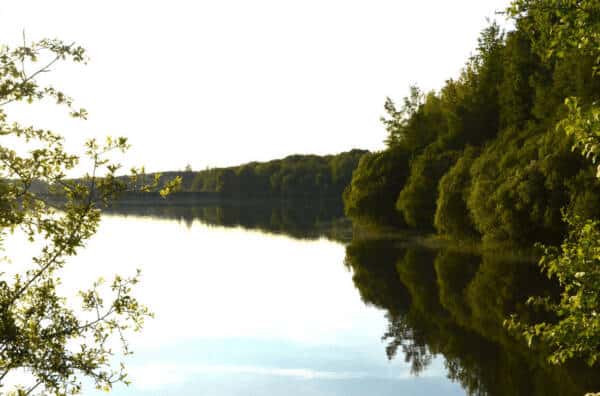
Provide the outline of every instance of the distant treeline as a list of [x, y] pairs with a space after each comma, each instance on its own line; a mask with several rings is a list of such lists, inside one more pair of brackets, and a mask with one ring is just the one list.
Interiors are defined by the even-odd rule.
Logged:
[[207, 169], [202, 171], [164, 172], [161, 177], [165, 180], [178, 176], [182, 177], [182, 190], [189, 192], [215, 192], [224, 197], [257, 198], [298, 198], [341, 197], [344, 188], [349, 184], [354, 170], [357, 166], [360, 158], [369, 151], [357, 149], [335, 155], [318, 156], [314, 155], [292, 155], [285, 158], [264, 162], [253, 162], [233, 167]]
[[439, 92], [422, 93], [415, 87], [400, 107], [388, 99], [384, 106], [388, 115], [383, 121], [388, 132], [387, 149], [364, 155], [344, 196], [346, 214], [364, 223], [384, 224], [423, 229], [434, 229], [443, 234], [495, 240], [509, 240], [526, 243], [533, 241], [558, 241], [565, 232], [561, 211], [566, 210], [583, 218], [598, 218], [600, 214], [600, 185], [590, 161], [572, 150], [573, 139], [555, 125], [568, 114], [564, 99], [570, 96], [578, 97], [583, 110], [600, 99], [600, 74], [593, 74], [594, 59], [575, 48], [561, 58], [543, 59], [531, 46], [532, 38], [519, 20], [515, 30], [506, 34], [494, 23], [480, 35], [477, 53], [469, 59], [460, 76], [447, 81]]
[[[197, 200], [202, 199], [212, 200], [224, 198], [231, 199], [247, 198], [266, 199], [340, 199], [344, 190], [348, 186], [361, 157], [369, 152], [366, 150], [355, 149], [334, 155], [294, 155], [266, 162], [253, 162], [231, 167], [212, 168], [201, 171], [186, 170], [161, 172], [158, 184], [147, 192], [141, 187], [153, 184], [155, 174], [140, 174], [134, 182], [129, 176], [121, 176], [123, 183], [120, 199], [144, 201], [161, 199], [157, 191], [168, 181], [177, 177], [181, 178], [180, 192], [185, 194], [173, 193], [178, 198]], [[30, 190], [40, 194], [50, 194], [59, 197], [62, 193], [61, 185], [51, 189], [44, 183], [36, 181]], [[72, 181], [88, 185], [92, 182], [88, 179], [77, 179]]]

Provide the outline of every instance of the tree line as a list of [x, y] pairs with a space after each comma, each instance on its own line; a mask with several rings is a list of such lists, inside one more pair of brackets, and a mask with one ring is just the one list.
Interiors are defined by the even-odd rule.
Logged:
[[556, 125], [571, 114], [564, 98], [576, 97], [580, 108], [587, 109], [600, 99], [600, 79], [595, 71], [599, 59], [577, 46], [561, 48], [561, 57], [547, 57], [541, 54], [536, 39], [540, 33], [531, 27], [532, 11], [516, 19], [516, 29], [506, 33], [494, 22], [480, 34], [476, 53], [469, 59], [458, 77], [447, 81], [439, 91], [425, 93], [413, 86], [409, 96], [399, 105], [388, 99], [385, 103], [386, 116], [382, 120], [387, 131], [386, 150], [366, 154], [361, 160], [344, 195], [345, 210], [350, 217], [362, 223], [391, 225], [436, 231], [447, 235], [524, 243], [558, 241], [567, 233], [562, 211], [567, 211], [573, 216], [590, 219], [600, 217], [600, 185], [591, 162], [572, 149], [575, 139]]
[[253, 198], [337, 198], [341, 197], [343, 190], [350, 182], [353, 172], [362, 156], [369, 151], [355, 149], [334, 155], [291, 155], [284, 158], [265, 162], [254, 162], [232, 167], [215, 168], [194, 172], [189, 169], [182, 172], [165, 172], [160, 176], [166, 180], [171, 179], [176, 176], [182, 177], [181, 190], [191, 192], [214, 192], [226, 197]]

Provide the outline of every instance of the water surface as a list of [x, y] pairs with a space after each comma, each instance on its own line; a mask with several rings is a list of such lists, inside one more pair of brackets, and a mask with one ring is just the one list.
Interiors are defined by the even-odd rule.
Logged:
[[349, 221], [343, 218], [340, 208], [328, 203], [312, 204], [272, 203], [268, 205], [154, 205], [117, 207], [104, 216], [100, 229], [81, 253], [70, 261], [65, 271], [65, 288], [83, 288], [99, 276], [128, 275], [141, 268], [144, 276], [135, 294], [157, 314], [140, 333], [129, 336], [135, 355], [126, 359], [133, 385], [115, 387], [114, 395], [464, 395], [578, 395], [600, 388], [597, 372], [578, 363], [561, 370], [547, 365], [540, 351], [531, 350], [504, 329], [501, 321], [514, 311], [526, 319], [537, 317], [523, 303], [528, 295], [553, 292], [530, 257], [496, 252], [464, 252], [450, 246], [425, 247], [417, 237], [353, 237]]
[[385, 312], [362, 301], [352, 279], [352, 271], [344, 264], [349, 225], [335, 211], [304, 209], [293, 211], [278, 207], [226, 207], [150, 207], [121, 209], [118, 213], [105, 216], [98, 233], [71, 266], [83, 272], [77, 276], [78, 282], [90, 281], [98, 274], [127, 273], [141, 267], [144, 275], [137, 294], [156, 314], [156, 319], [149, 321], [143, 332], [131, 338], [135, 355], [127, 361], [133, 384], [130, 388], [117, 387], [113, 394], [122, 395], [346, 395], [387, 394], [426, 395], [436, 393], [461, 395], [460, 386], [447, 380], [442, 358], [436, 360], [417, 378], [411, 375], [411, 365], [402, 359], [387, 360], [384, 344], [381, 338], [387, 327]]

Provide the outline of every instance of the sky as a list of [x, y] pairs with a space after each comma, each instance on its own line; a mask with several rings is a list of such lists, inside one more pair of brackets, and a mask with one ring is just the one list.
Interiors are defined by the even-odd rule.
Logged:
[[127, 135], [133, 148], [119, 160], [127, 167], [144, 165], [149, 171], [178, 170], [190, 164], [194, 170], [279, 158], [292, 154], [330, 154], [357, 148], [382, 150], [385, 131], [380, 122], [386, 96], [400, 101], [413, 83], [425, 90], [439, 89], [448, 78], [457, 76], [468, 57], [475, 51], [479, 32], [494, 18], [504, 25], [504, 18], [494, 13], [507, 7], [508, 0], [429, 0], [413, 1], [387, 0], [284, 0], [143, 1], [7, 0], [0, 2], [0, 34], [3, 43], [21, 43], [23, 30], [28, 41], [49, 36], [84, 45], [91, 60], [87, 66], [61, 64], [42, 77], [75, 98], [77, 104], [90, 112], [88, 122], [69, 120], [64, 110], [48, 105], [9, 109], [13, 119], [64, 133], [69, 150], [80, 153], [86, 138]]

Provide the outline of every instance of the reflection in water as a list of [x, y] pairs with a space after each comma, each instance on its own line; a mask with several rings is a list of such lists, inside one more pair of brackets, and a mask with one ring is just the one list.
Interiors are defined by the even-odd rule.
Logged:
[[346, 249], [346, 263], [353, 271], [353, 280], [364, 301], [386, 310], [389, 326], [384, 336], [388, 343], [387, 354], [391, 360], [400, 350], [414, 373], [418, 373], [428, 366], [434, 355], [443, 355], [449, 378], [459, 382], [469, 395], [581, 395], [593, 389], [600, 389], [600, 379], [594, 370], [575, 364], [565, 369], [559, 369], [545, 364], [542, 352], [523, 347], [523, 341], [509, 336], [502, 326], [503, 319], [513, 311], [525, 318], [537, 314], [523, 304], [528, 295], [552, 292], [533, 262], [503, 258], [493, 254], [466, 254], [446, 249], [433, 250], [396, 240], [355, 240]]
[[[126, 361], [134, 384], [131, 388], [119, 387], [111, 394], [128, 396], [213, 394], [218, 395], [329, 395], [360, 396], [372, 394], [386, 396], [402, 395], [422, 396], [437, 394], [457, 396], [462, 394], [459, 386], [446, 379], [442, 359], [435, 360], [423, 376], [418, 379], [410, 376], [410, 367], [400, 360], [388, 362], [381, 350], [381, 335], [387, 323], [382, 310], [365, 306], [352, 283], [352, 274], [344, 266], [345, 246], [325, 239], [304, 240], [245, 229], [233, 216], [230, 228], [209, 226], [203, 221], [180, 222], [149, 212], [147, 216], [106, 215], [98, 232], [83, 251], [70, 262], [65, 272], [64, 285], [78, 287], [89, 284], [98, 277], [116, 273], [127, 274], [140, 267], [143, 278], [135, 294], [156, 313], [156, 319], [148, 322], [143, 332], [131, 338], [135, 354]], [[320, 230], [308, 230], [308, 235], [319, 235]], [[290, 227], [296, 236], [297, 227]], [[272, 224], [265, 219], [262, 224]]]
[[242, 227], [246, 229], [254, 229], [272, 233], [282, 233], [300, 239], [317, 239], [323, 237], [333, 240], [343, 241], [351, 239], [351, 229], [349, 220], [344, 217], [342, 201], [334, 200], [311, 201], [299, 200], [292, 201], [272, 200], [229, 201], [217, 203], [208, 201], [187, 202], [180, 204], [175, 201], [162, 204], [154, 202], [148, 205], [132, 204], [124, 204], [108, 209], [108, 213], [123, 215], [142, 216], [171, 219], [182, 221], [189, 227], [195, 220], [204, 224], [231, 227]]
[[[501, 323], [513, 311], [525, 319], [540, 316], [522, 303], [529, 295], [554, 293], [531, 260], [510, 258], [489, 253], [465, 253], [443, 247], [429, 248], [408, 238], [352, 239], [352, 232], [339, 204], [324, 202], [317, 204], [278, 202], [268, 204], [248, 203], [177, 205], [125, 205], [109, 210], [119, 216], [107, 216], [102, 230], [77, 260], [104, 263], [99, 267], [114, 273], [124, 270], [108, 252], [126, 251], [134, 239], [154, 249], [137, 249], [136, 262], [142, 262], [145, 276], [140, 295], [158, 314], [137, 340], [139, 354], [131, 369], [136, 380], [150, 389], [120, 390], [117, 394], [144, 395], [184, 383], [171, 394], [192, 395], [203, 389], [216, 389], [218, 394], [261, 394], [426, 395], [430, 394], [509, 395], [578, 395], [600, 388], [600, 379], [593, 370], [575, 363], [563, 370], [546, 365], [541, 350], [529, 350], [522, 341], [508, 335]], [[347, 243], [344, 261], [349, 272], [341, 265], [345, 247], [319, 238], [323, 237]], [[259, 230], [271, 234], [284, 234], [294, 239], [248, 231]], [[382, 310], [366, 309], [361, 301]], [[162, 383], [152, 385], [151, 378], [160, 378]]]

